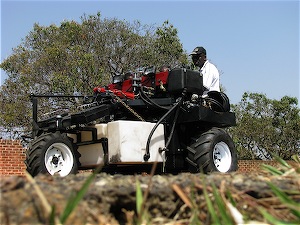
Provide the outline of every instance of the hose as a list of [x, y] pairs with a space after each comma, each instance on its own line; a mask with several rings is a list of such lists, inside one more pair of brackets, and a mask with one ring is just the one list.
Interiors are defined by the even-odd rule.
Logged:
[[150, 98], [149, 99], [149, 95], [148, 97], [143, 90], [143, 89], [142, 87], [140, 91], [140, 95], [142, 99], [142, 100], [151, 106], [156, 106], [158, 108], [166, 110], [168, 110], [171, 108], [160, 106], [162, 105], [159, 105], [156, 103]]
[[[146, 152], [144, 156], [144, 161], [148, 161], [150, 157], [150, 151], [149, 146], [150, 148], [150, 142], [153, 135], [158, 126], [162, 123], [163, 120], [173, 112], [177, 107], [181, 105], [183, 98], [181, 97], [177, 103], [170, 109], [169, 109], [167, 113], [161, 117], [161, 118], [155, 125], [152, 129], [148, 137], [146, 148]], [[168, 146], [169, 144], [172, 136], [171, 134], [174, 132], [175, 124], [178, 116], [179, 108], [176, 113], [172, 128], [171, 133], [169, 137], [167, 143]]]
[[171, 131], [166, 144], [165, 147], [165, 148], [169, 148], [168, 147], [173, 136], [173, 135], [175, 128], [176, 122], [179, 114], [180, 108], [181, 107], [178, 107], [174, 117], [174, 120], [172, 126]]

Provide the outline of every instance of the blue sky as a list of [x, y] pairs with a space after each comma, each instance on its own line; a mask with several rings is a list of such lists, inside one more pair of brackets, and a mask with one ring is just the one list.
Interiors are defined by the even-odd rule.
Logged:
[[[185, 51], [190, 52], [197, 46], [202, 46], [206, 48], [208, 57], [218, 68], [221, 72], [221, 84], [226, 88], [226, 92], [233, 104], [238, 103], [246, 91], [266, 94], [269, 99], [279, 99], [286, 95], [299, 98], [300, 94], [299, 67], [299, 28], [299, 0], [285, 1], [202, 1], [198, 0], [190, 1], [104, 1], [97, 0], [91, 1], [25, 1], [1, 0], [1, 62], [12, 53], [12, 48], [17, 47], [32, 29], [34, 23], [46, 26], [53, 24], [59, 25], [63, 20], [74, 20], [80, 22], [80, 17], [84, 15], [94, 15], [99, 11], [104, 18], [117, 18], [121, 20], [131, 21], [138, 20], [143, 24], [152, 24], [160, 26], [166, 19], [178, 29], [178, 35]], [[1, 85], [8, 76], [1, 70]]]

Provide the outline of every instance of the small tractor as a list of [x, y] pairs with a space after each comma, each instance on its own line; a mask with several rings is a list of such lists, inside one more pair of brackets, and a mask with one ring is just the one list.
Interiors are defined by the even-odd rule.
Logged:
[[52, 97], [68, 98], [79, 96], [50, 95], [39, 95], [31, 94], [33, 121], [32, 136], [27, 150], [25, 163], [27, 167], [27, 171], [33, 176], [43, 173], [54, 175], [65, 176], [76, 173], [80, 170], [100, 168], [103, 172], [116, 173], [128, 173], [147, 172], [155, 163], [158, 173], [170, 173], [174, 174], [182, 172], [203, 173], [218, 172], [225, 173], [237, 170], [237, 155], [233, 140], [224, 129], [236, 125], [236, 118], [234, 113], [230, 111], [230, 105], [228, 97], [223, 92], [211, 91], [204, 95], [203, 77], [200, 72], [185, 68], [176, 68], [157, 72], [155, 67], [149, 67], [134, 73], [114, 74], [111, 84], [101, 87], [94, 87], [92, 96], [86, 96], [75, 112], [55, 114], [45, 119], [38, 119], [38, 99]]

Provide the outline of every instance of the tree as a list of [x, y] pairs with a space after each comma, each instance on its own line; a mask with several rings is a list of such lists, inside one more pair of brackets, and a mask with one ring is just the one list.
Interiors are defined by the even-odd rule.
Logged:
[[251, 93], [244, 93], [243, 97], [240, 103], [232, 107], [236, 114], [237, 120], [237, 126], [230, 130], [234, 138], [240, 158], [245, 159], [254, 159], [258, 158], [263, 159], [271, 159], [273, 154], [285, 159], [289, 159], [292, 155], [300, 153], [300, 120], [299, 109], [297, 106], [298, 102], [296, 98], [286, 96], [279, 100], [272, 100], [267, 98], [265, 94]]
[[[131, 23], [115, 19], [102, 19], [100, 13], [96, 15], [83, 16], [80, 23], [73, 21], [64, 21], [59, 25], [42, 26], [34, 24], [33, 29], [25, 38], [21, 44], [14, 49], [12, 54], [0, 64], [1, 68], [8, 74], [8, 78], [2, 86], [0, 91], [1, 95], [0, 127], [4, 127], [8, 132], [20, 128], [24, 134], [30, 132], [31, 104], [29, 97], [30, 93], [49, 94], [70, 94], [79, 93], [83, 95], [90, 95], [94, 86], [107, 84], [113, 72], [122, 72], [133, 71], [138, 67], [151, 65], [162, 66], [157, 63], [171, 62], [171, 66], [180, 64], [186, 59], [175, 28], [168, 23], [164, 23], [161, 28], [150, 25], [143, 25], [137, 21]], [[39, 103], [43, 106], [38, 112], [45, 113], [62, 105], [54, 99], [44, 100]], [[169, 51], [165, 50], [177, 46]], [[64, 107], [71, 107], [73, 103]]]
[[183, 51], [183, 48], [177, 35], [178, 35], [178, 31], [172, 26], [174, 25], [169, 25], [169, 21], [165, 21], [162, 26], [162, 27], [157, 28], [156, 33], [157, 38], [155, 40], [154, 44], [155, 48], [154, 48], [161, 57], [156, 58], [158, 64], [160, 62], [165, 65], [169, 65], [169, 66], [173, 67], [179, 64], [180, 62], [180, 67], [183, 63], [184, 65], [188, 64], [187, 53]]

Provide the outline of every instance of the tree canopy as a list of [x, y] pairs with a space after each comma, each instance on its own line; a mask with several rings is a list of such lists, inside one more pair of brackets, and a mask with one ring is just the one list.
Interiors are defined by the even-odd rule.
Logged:
[[237, 120], [237, 126], [231, 129], [237, 149], [239, 153], [239, 157], [245, 159], [271, 159], [273, 154], [285, 159], [290, 159], [291, 155], [300, 154], [300, 111], [297, 106], [298, 102], [296, 98], [285, 96], [279, 100], [272, 100], [267, 98], [266, 95], [257, 93], [244, 93], [244, 94], [240, 103], [233, 106], [233, 110], [236, 114]]
[[0, 125], [8, 131], [13, 128], [20, 127], [25, 128], [25, 132], [30, 130], [31, 106], [29, 99], [30, 93], [47, 94], [53, 93], [68, 94], [79, 93], [83, 95], [92, 94], [93, 87], [107, 84], [114, 72], [123, 72], [134, 71], [137, 67], [150, 66], [155, 66], [159, 67], [165, 65], [173, 66], [187, 63], [187, 59], [177, 34], [177, 29], [166, 20], [161, 26], [147, 25], [142, 25], [138, 20], [131, 23], [122, 20], [102, 18], [100, 13], [89, 16], [85, 15], [81, 18], [81, 22], [67, 21], [61, 22], [60, 26], [53, 25], [45, 26], [34, 24], [33, 29], [25, 38], [21, 44], [14, 49], [12, 54], [2, 62], [1, 67], [9, 75], [1, 89], [1, 104]]

